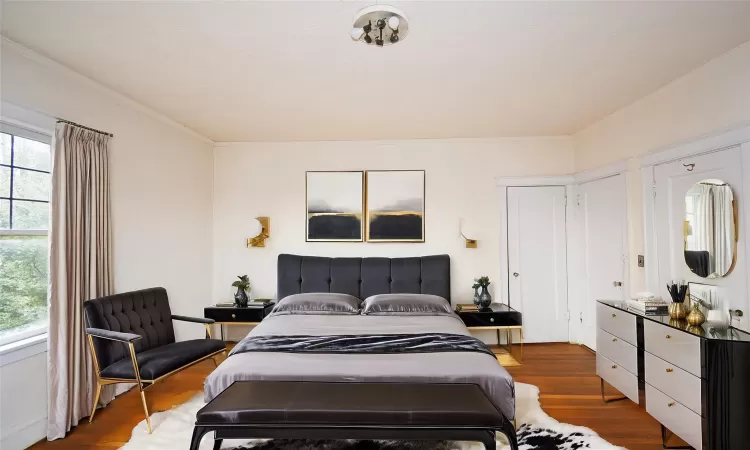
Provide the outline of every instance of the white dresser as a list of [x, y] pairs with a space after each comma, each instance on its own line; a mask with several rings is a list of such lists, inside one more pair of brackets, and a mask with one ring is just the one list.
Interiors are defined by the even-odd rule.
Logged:
[[669, 317], [647, 317], [628, 311], [623, 303], [599, 301], [597, 305], [597, 375], [605, 382], [610, 384], [640, 406], [661, 423], [663, 438], [670, 431], [698, 450], [732, 450], [750, 447], [750, 334], [731, 328], [725, 331], [717, 331], [703, 327], [687, 331], [682, 323], [670, 322]]

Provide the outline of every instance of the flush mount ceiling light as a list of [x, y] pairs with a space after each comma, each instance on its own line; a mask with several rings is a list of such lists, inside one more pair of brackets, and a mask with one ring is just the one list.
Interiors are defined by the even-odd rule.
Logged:
[[409, 29], [408, 20], [404, 13], [396, 8], [386, 5], [374, 5], [361, 10], [356, 14], [350, 35], [353, 40], [363, 42], [369, 45], [381, 46], [394, 44], [401, 41], [407, 36]]

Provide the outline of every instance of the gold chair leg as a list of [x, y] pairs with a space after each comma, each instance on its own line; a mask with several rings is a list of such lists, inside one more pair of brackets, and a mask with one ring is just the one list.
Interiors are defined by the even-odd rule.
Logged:
[[89, 422], [90, 424], [93, 420], [94, 416], [97, 409], [98, 403], [99, 400], [102, 387], [102, 386], [97, 379], [97, 385], [95, 397], [93, 404], [92, 410], [89, 418]]
[[134, 345], [132, 342], [128, 344], [130, 351], [133, 365], [137, 383], [139, 389], [142, 402], [146, 418], [148, 434], [152, 434], [152, 429], [147, 405], [144, 391], [143, 390], [143, 385], [141, 382], [139, 370], [137, 363], [136, 355]]
[[139, 386], [140, 394], [144, 410], [146, 416], [146, 420], [147, 424], [148, 434], [152, 434], [152, 429], [146, 399], [145, 394], [139, 382]]
[[218, 356], [215, 356], [211, 358], [215, 364], [215, 367], [219, 368], [218, 367], [219, 365]]

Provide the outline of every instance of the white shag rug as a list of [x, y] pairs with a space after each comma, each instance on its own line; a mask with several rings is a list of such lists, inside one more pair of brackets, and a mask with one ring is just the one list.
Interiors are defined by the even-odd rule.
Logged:
[[[587, 428], [561, 423], [547, 415], [542, 409], [539, 403], [539, 391], [536, 386], [516, 382], [515, 387], [519, 445], [521, 450], [547, 450], [558, 449], [562, 450], [587, 448], [601, 450], [626, 450], [621, 447], [614, 446], [601, 438], [593, 431]], [[205, 405], [202, 394], [198, 394], [187, 402], [164, 412], [155, 413], [151, 417], [153, 432], [150, 436], [147, 432], [145, 420], [139, 423], [133, 430], [130, 441], [120, 450], [185, 450], [189, 448], [197, 411]], [[221, 449], [229, 449], [239, 446], [250, 446], [263, 441], [239, 441], [225, 440]], [[212, 432], [203, 437], [200, 450], [211, 450], [213, 445]], [[462, 450], [484, 449], [480, 443], [460, 443]], [[503, 435], [498, 434], [498, 450], [506, 450], [510, 449]]]

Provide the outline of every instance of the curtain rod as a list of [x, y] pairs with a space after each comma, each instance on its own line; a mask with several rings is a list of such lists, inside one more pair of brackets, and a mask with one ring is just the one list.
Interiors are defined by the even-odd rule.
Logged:
[[64, 123], [68, 124], [84, 129], [98, 133], [106, 135], [110, 137], [114, 137], [114, 135], [110, 133], [99, 130], [84, 126], [74, 122], [59, 118], [57, 118], [57, 123]]

